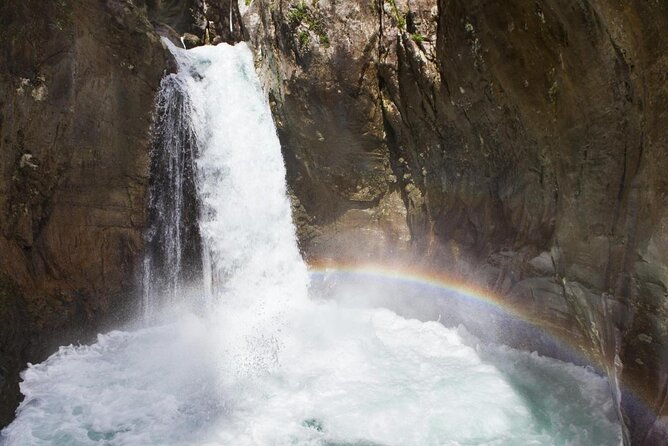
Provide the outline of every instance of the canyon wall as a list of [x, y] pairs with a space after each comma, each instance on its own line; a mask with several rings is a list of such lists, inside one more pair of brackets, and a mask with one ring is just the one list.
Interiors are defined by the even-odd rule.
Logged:
[[666, 394], [668, 381], [668, 257], [668, 203], [665, 171], [668, 166], [668, 52], [668, 3], [657, 1], [555, 0], [491, 2], [473, 0], [283, 1], [256, 0], [240, 8], [275, 115], [286, 158], [302, 245], [310, 260], [390, 260], [417, 252], [424, 266], [467, 278], [525, 308], [536, 321], [567, 337], [603, 364], [611, 379], [634, 445], [665, 443]]
[[19, 372], [30, 362], [40, 362], [64, 344], [92, 341], [96, 333], [120, 326], [139, 314], [145, 229], [149, 223], [148, 194], [150, 175], [151, 127], [160, 80], [174, 65], [160, 40], [161, 35], [189, 45], [237, 41], [243, 38], [243, 28], [236, 2], [225, 0], [206, 2], [199, 0], [7, 0], [0, 3], [0, 140], [0, 428], [11, 421], [21, 396], [18, 388]]
[[165, 67], [163, 48], [143, 10], [131, 2], [118, 0], [96, 1], [61, 0], [50, 2], [31, 0], [7, 0], [0, 5], [0, 161], [0, 362], [0, 426], [11, 420], [19, 396], [16, 378], [27, 361], [38, 362], [62, 344], [89, 341], [88, 336], [116, 321], [135, 294], [136, 276], [142, 251], [142, 232], [145, 216], [145, 191], [148, 180], [149, 134], [154, 97]]
[[308, 260], [409, 261], [475, 282], [525, 309], [534, 320], [569, 338], [607, 369], [633, 444], [666, 443], [665, 424], [668, 383], [668, 185], [664, 173], [668, 167], [668, 5], [665, 1], [557, 0], [486, 2], [479, 0], [272, 0], [233, 1], [169, 0], [6, 0], [0, 6], [0, 209], [0, 424], [9, 422], [19, 398], [18, 373], [28, 361], [39, 361], [61, 344], [89, 340], [90, 335], [117, 324], [136, 309], [147, 213], [151, 116], [161, 77], [171, 66], [157, 34], [191, 45], [247, 39], [256, 52], [258, 69], [268, 92], [282, 142], [302, 249]]

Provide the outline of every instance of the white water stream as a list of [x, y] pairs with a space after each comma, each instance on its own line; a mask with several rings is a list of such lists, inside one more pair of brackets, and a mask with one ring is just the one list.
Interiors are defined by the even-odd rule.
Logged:
[[26, 397], [13, 423], [0, 434], [0, 443], [7, 446], [40, 445], [416, 445], [619, 445], [621, 434], [606, 381], [583, 368], [503, 347], [482, 346], [463, 329], [449, 329], [436, 322], [409, 321], [385, 309], [352, 308], [336, 302], [308, 299], [308, 273], [297, 248], [285, 183], [285, 169], [270, 111], [254, 71], [251, 52], [244, 44], [180, 50], [172, 48], [181, 67], [178, 77], [189, 97], [191, 127], [200, 141], [196, 161], [198, 195], [203, 206], [200, 227], [204, 250], [205, 282], [200, 291], [199, 308], [171, 302], [171, 322], [132, 332], [114, 332], [100, 336], [92, 346], [64, 347], [43, 363], [27, 368], [21, 388]]

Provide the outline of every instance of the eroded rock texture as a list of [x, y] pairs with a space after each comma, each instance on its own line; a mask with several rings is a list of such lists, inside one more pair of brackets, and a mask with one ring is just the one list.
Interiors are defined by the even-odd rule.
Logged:
[[229, 0], [53, 0], [5, 0], [0, 3], [0, 199], [0, 427], [9, 422], [19, 401], [18, 375], [28, 362], [38, 362], [62, 344], [89, 341], [91, 335], [117, 325], [136, 313], [148, 206], [147, 197], [150, 169], [151, 128], [155, 96], [165, 70], [172, 67], [158, 35], [168, 36], [176, 43], [198, 44], [240, 40], [244, 34], [236, 2]]
[[488, 2], [480, 0], [259, 0], [245, 1], [158, 0], [6, 0], [0, 4], [0, 214], [0, 426], [10, 420], [19, 397], [16, 377], [27, 361], [38, 361], [60, 344], [74, 342], [100, 329], [134, 299], [145, 224], [149, 161], [149, 133], [154, 96], [166, 64], [157, 32], [191, 45], [241, 39], [247, 33], [271, 99], [284, 149], [302, 245], [310, 260], [322, 257], [380, 259], [413, 258], [414, 252], [430, 267], [465, 276], [523, 306], [535, 319], [572, 339], [607, 368], [633, 444], [664, 443], [668, 373], [668, 202], [668, 131], [668, 5], [665, 1], [555, 0]]
[[278, 1], [256, 0], [240, 8], [271, 99], [285, 153], [304, 248], [309, 256], [349, 257], [361, 251], [370, 258], [415, 250], [434, 267], [464, 274], [525, 307], [537, 319], [570, 338], [606, 366], [633, 444], [666, 443], [665, 423], [668, 376], [668, 231], [667, 182], [668, 148], [668, 4], [663, 1], [555, 0], [490, 2], [479, 0]]
[[0, 5], [0, 138], [0, 391], [0, 426], [11, 419], [18, 398], [17, 375], [27, 361], [38, 361], [61, 344], [87, 340], [88, 333], [99, 330], [107, 316], [118, 315], [133, 294], [142, 246], [142, 232], [145, 216], [145, 190], [148, 179], [149, 131], [155, 90], [162, 76], [165, 56], [160, 41], [142, 11], [131, 2], [117, 0], [95, 1], [62, 0], [50, 2], [23, 0], [7, 0]]
[[134, 3], [145, 9], [148, 17], [160, 34], [177, 37], [184, 36], [183, 42], [188, 48], [204, 44], [216, 44], [222, 42], [235, 42], [243, 39], [243, 23], [240, 18], [238, 6], [234, 0], [135, 0]]

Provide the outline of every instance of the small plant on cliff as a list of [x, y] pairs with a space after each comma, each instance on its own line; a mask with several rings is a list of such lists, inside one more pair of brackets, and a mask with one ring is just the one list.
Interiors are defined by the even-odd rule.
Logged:
[[297, 4], [292, 6], [289, 11], [288, 16], [290, 22], [293, 26], [297, 26], [303, 23], [306, 19], [308, 15], [309, 11], [307, 6], [304, 1]]
[[292, 6], [288, 13], [288, 17], [289, 23], [294, 31], [297, 35], [300, 46], [304, 46], [308, 43], [311, 32], [316, 35], [320, 44], [324, 46], [329, 46], [330, 40], [327, 34], [324, 20], [317, 6], [316, 2], [313, 3], [313, 7], [309, 7], [304, 0]]
[[418, 32], [411, 35], [411, 38], [414, 42], [419, 43], [423, 42], [426, 40], [427, 40], [425, 36]]
[[392, 16], [394, 19], [398, 28], [402, 31], [405, 31], [406, 27], [406, 20], [404, 16], [400, 12], [397, 5], [395, 0], [385, 0], [389, 5], [391, 9]]
[[309, 32], [305, 30], [303, 30], [299, 32], [299, 40], [300, 46], [303, 46], [307, 44], [310, 38]]

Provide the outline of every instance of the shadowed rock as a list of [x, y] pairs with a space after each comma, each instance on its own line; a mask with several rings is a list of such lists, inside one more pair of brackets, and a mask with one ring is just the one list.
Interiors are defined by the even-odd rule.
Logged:
[[[634, 392], [655, 412], [665, 417], [668, 330], [666, 232], [668, 186], [663, 173], [668, 166], [666, 120], [668, 91], [665, 83], [668, 6], [663, 2], [623, 4], [597, 0], [488, 3], [477, 1], [322, 1], [301, 5], [298, 1], [255, 1], [242, 11], [272, 103], [287, 161], [289, 182], [300, 206], [300, 233], [307, 256], [382, 260], [414, 251], [433, 268], [465, 272], [465, 276], [521, 304], [540, 321], [552, 325], [606, 365], [634, 444], [657, 444], [665, 440], [661, 418], [642, 414], [630, 396]], [[389, 211], [382, 205], [391, 194], [400, 194], [404, 205]], [[365, 249], [379, 239], [379, 232], [394, 241], [383, 249]], [[408, 243], [401, 236], [402, 221], [411, 237]], [[345, 240], [356, 240], [346, 249]]]

